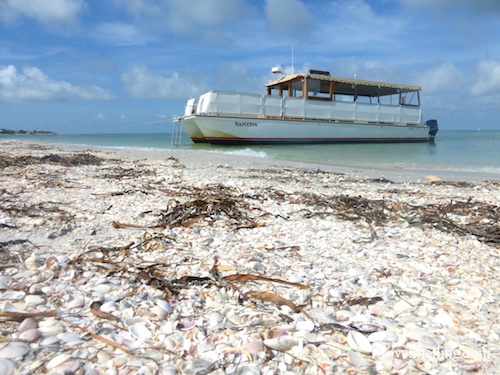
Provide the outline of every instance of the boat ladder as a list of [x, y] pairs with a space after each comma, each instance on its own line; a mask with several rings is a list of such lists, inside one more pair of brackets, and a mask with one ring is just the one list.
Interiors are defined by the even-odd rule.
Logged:
[[175, 117], [173, 120], [173, 125], [171, 143], [172, 146], [177, 146], [182, 144], [183, 133], [183, 129], [180, 117]]

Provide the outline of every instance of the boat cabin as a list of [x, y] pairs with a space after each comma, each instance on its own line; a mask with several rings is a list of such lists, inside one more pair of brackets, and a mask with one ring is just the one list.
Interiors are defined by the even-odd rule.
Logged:
[[419, 93], [422, 87], [381, 82], [335, 77], [332, 77], [329, 72], [315, 70], [311, 70], [309, 74], [305, 73], [288, 75], [267, 84], [267, 94], [283, 97], [287, 97], [303, 98], [307, 100], [332, 101], [359, 102], [373, 104], [398, 105], [409, 106], [420, 106], [420, 97]]

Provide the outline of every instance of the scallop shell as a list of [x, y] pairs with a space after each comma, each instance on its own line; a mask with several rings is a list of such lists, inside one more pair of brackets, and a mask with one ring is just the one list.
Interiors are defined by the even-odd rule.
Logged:
[[347, 336], [347, 342], [350, 347], [354, 350], [363, 353], [371, 353], [372, 351], [372, 346], [370, 342], [367, 337], [360, 333], [356, 331], [349, 331], [348, 335]]
[[7, 358], [5, 359], [22, 357], [30, 351], [29, 347], [26, 343], [20, 342], [15, 342], [15, 341], [9, 343], [0, 349], [0, 358]]

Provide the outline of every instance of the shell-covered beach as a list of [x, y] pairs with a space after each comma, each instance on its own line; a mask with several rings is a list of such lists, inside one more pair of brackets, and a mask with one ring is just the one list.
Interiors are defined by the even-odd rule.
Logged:
[[351, 174], [282, 164], [273, 161], [243, 164], [195, 161], [198, 157], [209, 158], [209, 153], [191, 153], [190, 159], [169, 150], [162, 158], [138, 158], [127, 154], [14, 141], [0, 141], [0, 374], [484, 374], [497, 374], [500, 367], [500, 183], [496, 181], [446, 181], [430, 175], [427, 180], [398, 182], [385, 178], [363, 178]]

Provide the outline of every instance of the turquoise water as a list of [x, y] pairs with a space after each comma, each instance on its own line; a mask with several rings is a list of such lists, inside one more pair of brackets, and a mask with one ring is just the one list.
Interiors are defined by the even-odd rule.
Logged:
[[233, 155], [244, 155], [281, 160], [316, 163], [328, 165], [375, 168], [425, 169], [467, 172], [500, 173], [500, 130], [469, 131], [440, 130], [434, 143], [360, 144], [292, 145], [219, 146], [200, 144], [194, 144], [186, 134], [180, 146], [171, 146], [171, 133], [117, 134], [65, 134], [53, 136], [39, 135], [0, 136], [0, 139], [24, 139], [45, 142], [107, 147], [119, 149], [141, 149], [166, 150], [170, 149], [203, 150], [226, 154], [229, 159]]

